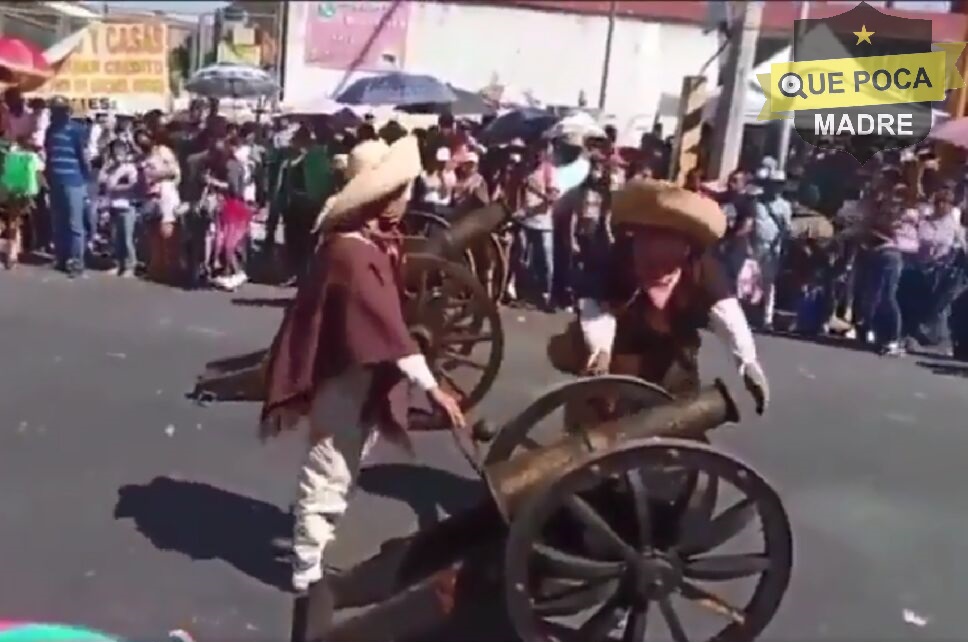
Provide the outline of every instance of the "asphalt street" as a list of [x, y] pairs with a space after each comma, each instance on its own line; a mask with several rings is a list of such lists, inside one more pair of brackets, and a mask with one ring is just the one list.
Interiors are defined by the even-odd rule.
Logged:
[[[287, 532], [287, 512], [302, 444], [296, 435], [262, 447], [255, 437], [257, 406], [243, 403], [199, 407], [185, 397], [206, 361], [266, 347], [282, 313], [275, 301], [287, 291], [250, 285], [238, 293], [187, 292], [101, 274], [74, 283], [43, 268], [25, 267], [0, 276], [0, 618], [78, 623], [134, 639], [160, 639], [171, 629], [187, 629], [199, 642], [287, 640], [292, 598], [278, 588], [287, 570], [274, 556], [270, 540]], [[782, 494], [795, 530], [795, 566], [790, 591], [763, 640], [960, 640], [968, 628], [968, 493], [963, 492], [968, 435], [968, 366], [916, 357], [889, 360], [856, 350], [767, 336], [759, 344], [774, 394], [768, 416], [756, 419], [720, 347], [708, 340], [702, 362], [707, 376], [725, 376], [743, 402], [744, 422], [716, 431], [713, 442], [759, 469]], [[373, 554], [382, 542], [473, 502], [481, 490], [447, 434], [419, 434], [417, 462], [383, 445], [377, 448], [332, 552], [334, 563], [345, 566]], [[544, 360], [545, 338], [564, 321], [510, 310], [505, 315], [508, 343], [502, 375], [479, 412], [498, 421], [513, 414], [559, 378]]]

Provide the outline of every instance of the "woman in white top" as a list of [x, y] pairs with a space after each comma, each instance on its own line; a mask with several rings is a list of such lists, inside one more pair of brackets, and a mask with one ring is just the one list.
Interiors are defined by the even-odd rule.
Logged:
[[441, 147], [436, 150], [433, 160], [429, 161], [425, 169], [421, 174], [420, 181], [423, 203], [435, 209], [440, 208], [448, 208], [452, 205], [454, 187], [456, 183], [456, 178], [454, 172], [449, 166], [451, 155], [449, 148]]
[[147, 197], [145, 212], [151, 218], [149, 236], [148, 277], [153, 280], [164, 282], [170, 281], [175, 275], [179, 262], [176, 226], [177, 210], [180, 204], [179, 187], [181, 178], [180, 165], [170, 145], [165, 142], [163, 134], [159, 133], [154, 140], [146, 131], [139, 131], [135, 136], [135, 142], [145, 155], [142, 164], [142, 175]]

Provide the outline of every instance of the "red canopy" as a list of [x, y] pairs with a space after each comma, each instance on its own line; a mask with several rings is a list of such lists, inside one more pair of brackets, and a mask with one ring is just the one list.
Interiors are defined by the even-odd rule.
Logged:
[[54, 70], [46, 59], [42, 51], [32, 44], [18, 38], [8, 37], [0, 37], [0, 81], [18, 85], [25, 81], [35, 81], [39, 79], [48, 79], [54, 75]]

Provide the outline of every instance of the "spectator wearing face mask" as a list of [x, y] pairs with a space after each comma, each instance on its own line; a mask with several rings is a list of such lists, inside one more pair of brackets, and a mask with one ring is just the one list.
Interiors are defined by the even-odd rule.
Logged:
[[138, 166], [127, 152], [125, 144], [119, 140], [114, 140], [109, 145], [104, 163], [99, 173], [97, 182], [100, 194], [106, 202], [114, 233], [114, 255], [117, 265], [117, 274], [122, 277], [134, 276], [138, 260], [135, 241], [135, 227], [138, 217], [137, 205], [141, 199]]
[[757, 200], [754, 242], [758, 260], [762, 273], [764, 291], [763, 296], [763, 308], [761, 320], [763, 327], [768, 329], [772, 327], [776, 300], [776, 280], [779, 274], [784, 246], [790, 237], [792, 222], [792, 205], [783, 197], [782, 189], [786, 181], [785, 173], [775, 168], [775, 161], [766, 158], [764, 164], [758, 171], [756, 177], [757, 187], [756, 191]]
[[902, 314], [897, 295], [906, 256], [914, 256], [918, 250], [918, 231], [919, 213], [916, 203], [916, 197], [909, 186], [902, 181], [896, 184], [890, 195], [869, 211], [866, 226], [868, 246], [861, 310], [858, 321], [859, 336], [865, 341], [874, 343], [881, 353], [888, 356], [897, 356], [903, 353], [900, 343], [902, 332]]
[[479, 158], [476, 152], [462, 150], [453, 160], [455, 181], [453, 189], [452, 204], [456, 211], [470, 211], [487, 205], [491, 199], [486, 182], [479, 170]]
[[948, 321], [951, 306], [962, 290], [965, 282], [965, 230], [960, 221], [962, 212], [955, 205], [953, 186], [946, 185], [937, 190], [921, 211], [918, 223], [918, 250], [915, 261], [911, 261], [899, 287], [904, 333], [923, 346], [939, 346], [950, 351], [950, 337]]

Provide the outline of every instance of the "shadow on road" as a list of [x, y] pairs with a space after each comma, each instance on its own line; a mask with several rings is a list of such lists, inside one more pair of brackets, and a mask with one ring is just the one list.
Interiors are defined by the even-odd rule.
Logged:
[[408, 504], [415, 512], [418, 529], [427, 528], [439, 522], [438, 508], [451, 515], [474, 505], [483, 495], [485, 491], [482, 481], [469, 479], [436, 468], [407, 464], [378, 464], [366, 468], [361, 472], [359, 483], [361, 489], [369, 493], [400, 500]]
[[815, 344], [829, 347], [842, 348], [859, 352], [873, 352], [872, 348], [856, 340], [850, 339], [844, 337], [831, 335], [812, 335], [776, 330], [764, 330], [760, 329], [755, 331], [757, 335], [768, 336]]
[[285, 308], [292, 302], [292, 297], [266, 298], [248, 298], [238, 297], [231, 300], [234, 305], [245, 307], [266, 307]]
[[119, 489], [114, 519], [133, 519], [138, 530], [160, 550], [176, 551], [196, 560], [221, 559], [247, 575], [264, 583], [285, 590], [288, 586], [290, 568], [287, 561], [280, 558], [280, 551], [273, 546], [273, 539], [288, 536], [292, 531], [291, 517], [276, 506], [203, 483], [177, 480], [166, 477], [157, 477], [149, 483], [126, 485]]
[[962, 363], [951, 361], [940, 362], [936, 361], [922, 361], [917, 361], [918, 365], [927, 369], [936, 374], [952, 376], [958, 376], [968, 378], [968, 363]]

